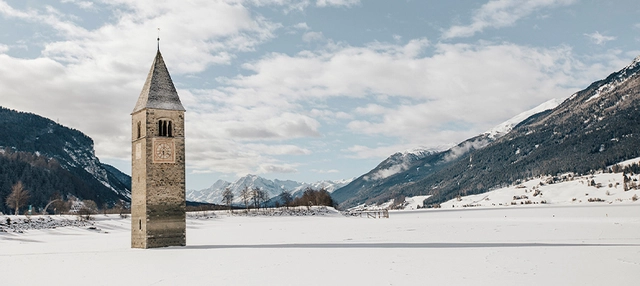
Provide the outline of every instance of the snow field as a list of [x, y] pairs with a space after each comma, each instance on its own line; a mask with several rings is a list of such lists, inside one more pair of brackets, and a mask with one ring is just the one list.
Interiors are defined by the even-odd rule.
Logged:
[[57, 285], [375, 285], [636, 285], [640, 277], [640, 207], [636, 204], [605, 205], [519, 207], [515, 208], [479, 208], [406, 211], [391, 211], [389, 219], [371, 219], [334, 215], [298, 217], [283, 216], [275, 217], [229, 216], [220, 211], [214, 219], [188, 219], [187, 246], [145, 250], [129, 248], [129, 220], [113, 216], [96, 215], [95, 230], [73, 227], [27, 231], [23, 233], [0, 233], [0, 268], [3, 285], [52, 283]]
[[[640, 190], [631, 189], [624, 192], [622, 173], [603, 173], [594, 175], [576, 177], [571, 180], [551, 184], [547, 184], [548, 177], [530, 180], [518, 185], [499, 189], [480, 194], [465, 196], [459, 199], [453, 199], [441, 204], [441, 208], [476, 207], [512, 207], [524, 205], [528, 200], [533, 204], [571, 205], [596, 204], [635, 204], [640, 205]], [[601, 186], [589, 186], [590, 180]], [[604, 200], [601, 202], [590, 202], [589, 199], [596, 200]], [[534, 196], [536, 189], [541, 193]], [[632, 200], [635, 195], [639, 199], [636, 201]], [[639, 179], [637, 174], [631, 178]], [[514, 200], [514, 196], [521, 197]]]

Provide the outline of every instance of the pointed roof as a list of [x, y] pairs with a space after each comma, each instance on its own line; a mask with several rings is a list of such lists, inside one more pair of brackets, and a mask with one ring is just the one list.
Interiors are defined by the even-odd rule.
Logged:
[[147, 108], [171, 110], [177, 110], [186, 111], [182, 105], [174, 85], [172, 81], [159, 49], [158, 49], [157, 53], [137, 102], [135, 107], [132, 113], [135, 113], [143, 109]]

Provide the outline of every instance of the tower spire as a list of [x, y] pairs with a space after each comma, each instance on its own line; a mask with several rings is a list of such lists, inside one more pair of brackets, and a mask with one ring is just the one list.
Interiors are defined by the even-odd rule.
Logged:
[[160, 28], [157, 28], [158, 32], [157, 43], [157, 49], [159, 52], [159, 48], [160, 34]]

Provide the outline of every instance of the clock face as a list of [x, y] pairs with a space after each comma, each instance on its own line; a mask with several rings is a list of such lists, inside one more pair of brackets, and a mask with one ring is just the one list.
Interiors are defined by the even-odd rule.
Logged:
[[174, 162], [174, 150], [173, 142], [165, 142], [161, 141], [159, 142], [154, 142], [154, 162], [165, 163], [169, 163]]
[[156, 155], [159, 159], [161, 159], [165, 160], [170, 158], [173, 152], [172, 153], [172, 149], [170, 145], [166, 143], [160, 143], [158, 144], [157, 144], [155, 149]]

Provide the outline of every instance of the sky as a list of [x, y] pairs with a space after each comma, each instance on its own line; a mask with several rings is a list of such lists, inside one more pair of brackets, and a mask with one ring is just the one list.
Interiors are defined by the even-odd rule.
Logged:
[[354, 178], [366, 173], [391, 154], [418, 148], [441, 150], [479, 134], [550, 99], [562, 99], [624, 67], [640, 54], [640, 1], [539, 0], [438, 1], [420, 0], [211, 0], [169, 1], [145, 0], [53, 1], [0, 0], [0, 106], [41, 115], [89, 135], [95, 142], [96, 156], [130, 174], [131, 114], [156, 53], [158, 35], [163, 56], [186, 111], [187, 189], [204, 189], [219, 179], [231, 181], [250, 173], [267, 178], [305, 182]]

